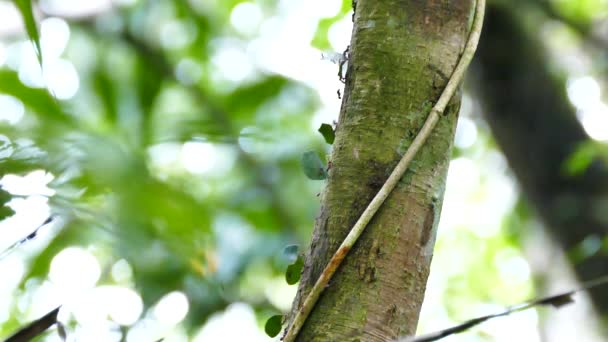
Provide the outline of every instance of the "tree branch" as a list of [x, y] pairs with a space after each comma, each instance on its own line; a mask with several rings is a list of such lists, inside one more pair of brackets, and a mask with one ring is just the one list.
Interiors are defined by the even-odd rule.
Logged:
[[56, 308], [42, 317], [32, 322], [25, 327], [21, 329], [13, 335], [4, 342], [26, 342], [31, 340], [40, 335], [57, 322], [57, 317], [60, 307]]
[[563, 306], [574, 302], [572, 296], [579, 292], [608, 284], [608, 276], [604, 276], [597, 279], [592, 280], [585, 283], [577, 289], [572, 290], [555, 295], [544, 297], [509, 307], [505, 311], [494, 314], [479, 317], [471, 319], [465, 322], [452, 327], [435, 332], [416, 337], [407, 337], [398, 341], [400, 342], [429, 342], [436, 341], [455, 334], [463, 332], [471, 328], [491, 319], [508, 315], [540, 306], [552, 306], [555, 308], [560, 308]]

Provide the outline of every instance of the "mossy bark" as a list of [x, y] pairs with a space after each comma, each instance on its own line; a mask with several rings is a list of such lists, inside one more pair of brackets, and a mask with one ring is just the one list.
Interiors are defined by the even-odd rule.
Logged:
[[[422, 126], [432, 106], [438, 98], [457, 63], [466, 41], [474, 0], [409, 0], [358, 0], [356, 5], [345, 91], [331, 159], [332, 165], [322, 199], [322, 203], [293, 310], [297, 310], [325, 266], [360, 215], [387, 178]], [[378, 212], [336, 273], [311, 313], [298, 337], [298, 341], [388, 341], [400, 336], [414, 333], [424, 295], [444, 191], [444, 187], [460, 100], [459, 94], [452, 101], [428, 140], [416, 157], [400, 183]]]

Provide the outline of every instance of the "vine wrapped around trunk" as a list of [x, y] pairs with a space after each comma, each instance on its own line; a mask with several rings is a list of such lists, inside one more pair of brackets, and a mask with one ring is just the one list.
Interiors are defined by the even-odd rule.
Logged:
[[[457, 63], [466, 41], [473, 0], [463, 0], [448, 2], [431, 1], [359, 0], [356, 7], [345, 93], [341, 110], [327, 186], [323, 194], [321, 211], [317, 219], [298, 294], [293, 309], [295, 313], [336, 250], [413, 141], [445, 86]], [[329, 284], [298, 336], [299, 341], [326, 341], [343, 340], [386, 341], [415, 331], [431, 260], [444, 190], [445, 181], [460, 100], [456, 96], [404, 176], [373, 219]]]

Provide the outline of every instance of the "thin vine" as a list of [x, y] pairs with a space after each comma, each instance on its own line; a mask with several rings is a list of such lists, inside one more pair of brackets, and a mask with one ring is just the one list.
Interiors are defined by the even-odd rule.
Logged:
[[430, 112], [422, 128], [389, 177], [350, 231], [321, 274], [296, 314], [283, 339], [284, 342], [293, 342], [319, 298], [321, 294], [337, 269], [362, 233], [371, 219], [398, 183], [407, 169], [410, 163], [420, 149], [424, 145], [458, 87], [476, 51], [482, 29], [486, 0], [477, 0], [476, 5], [473, 24], [465, 48], [459, 61], [439, 99]]

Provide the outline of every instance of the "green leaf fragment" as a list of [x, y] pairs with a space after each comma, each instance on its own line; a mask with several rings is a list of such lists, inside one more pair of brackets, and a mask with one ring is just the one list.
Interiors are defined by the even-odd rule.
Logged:
[[324, 123], [323, 123], [318, 130], [323, 136], [326, 142], [331, 145], [334, 142], [335, 138], [335, 132], [332, 126], [328, 124]]
[[12, 208], [11, 208], [5, 205], [12, 199], [12, 195], [6, 191], [2, 189], [0, 189], [0, 220], [2, 220], [8, 217], [13, 215], [15, 213]]
[[315, 151], [306, 151], [302, 156], [302, 164], [303, 170], [305, 174], [309, 179], [314, 180], [323, 180], [327, 178], [327, 174], [324, 164], [318, 155]]
[[0, 70], [0, 92], [14, 97], [22, 101], [24, 105], [36, 112], [49, 118], [55, 119], [66, 122], [71, 120], [69, 116], [65, 114], [54, 98], [45, 89], [35, 88], [31, 88], [23, 84], [19, 79], [17, 72], [10, 70]]
[[282, 324], [283, 316], [281, 315], [274, 315], [267, 320], [265, 326], [265, 331], [268, 336], [273, 337], [277, 336], [280, 332], [282, 328]]
[[38, 60], [39, 63], [42, 67], [42, 56], [40, 40], [39, 34], [33, 12], [32, 0], [13, 0], [18, 9], [22, 17], [29, 38], [33, 43], [35, 47]]
[[575, 151], [571, 153], [564, 163], [563, 169], [567, 175], [576, 176], [583, 174], [596, 158], [605, 162], [608, 162], [608, 146], [594, 141], [586, 141], [578, 146]]
[[297, 260], [299, 248], [299, 246], [294, 244], [295, 245], [289, 245], [285, 247], [283, 252], [287, 259], [292, 263]]
[[300, 279], [302, 270], [304, 265], [304, 261], [302, 256], [298, 256], [298, 257], [294, 263], [289, 265], [287, 268], [285, 275], [286, 281], [289, 285], [293, 285], [297, 283]]
[[579, 175], [583, 173], [588, 167], [591, 163], [594, 157], [594, 154], [592, 150], [587, 148], [580, 148], [572, 154], [567, 160], [565, 165], [565, 169], [568, 175]]

